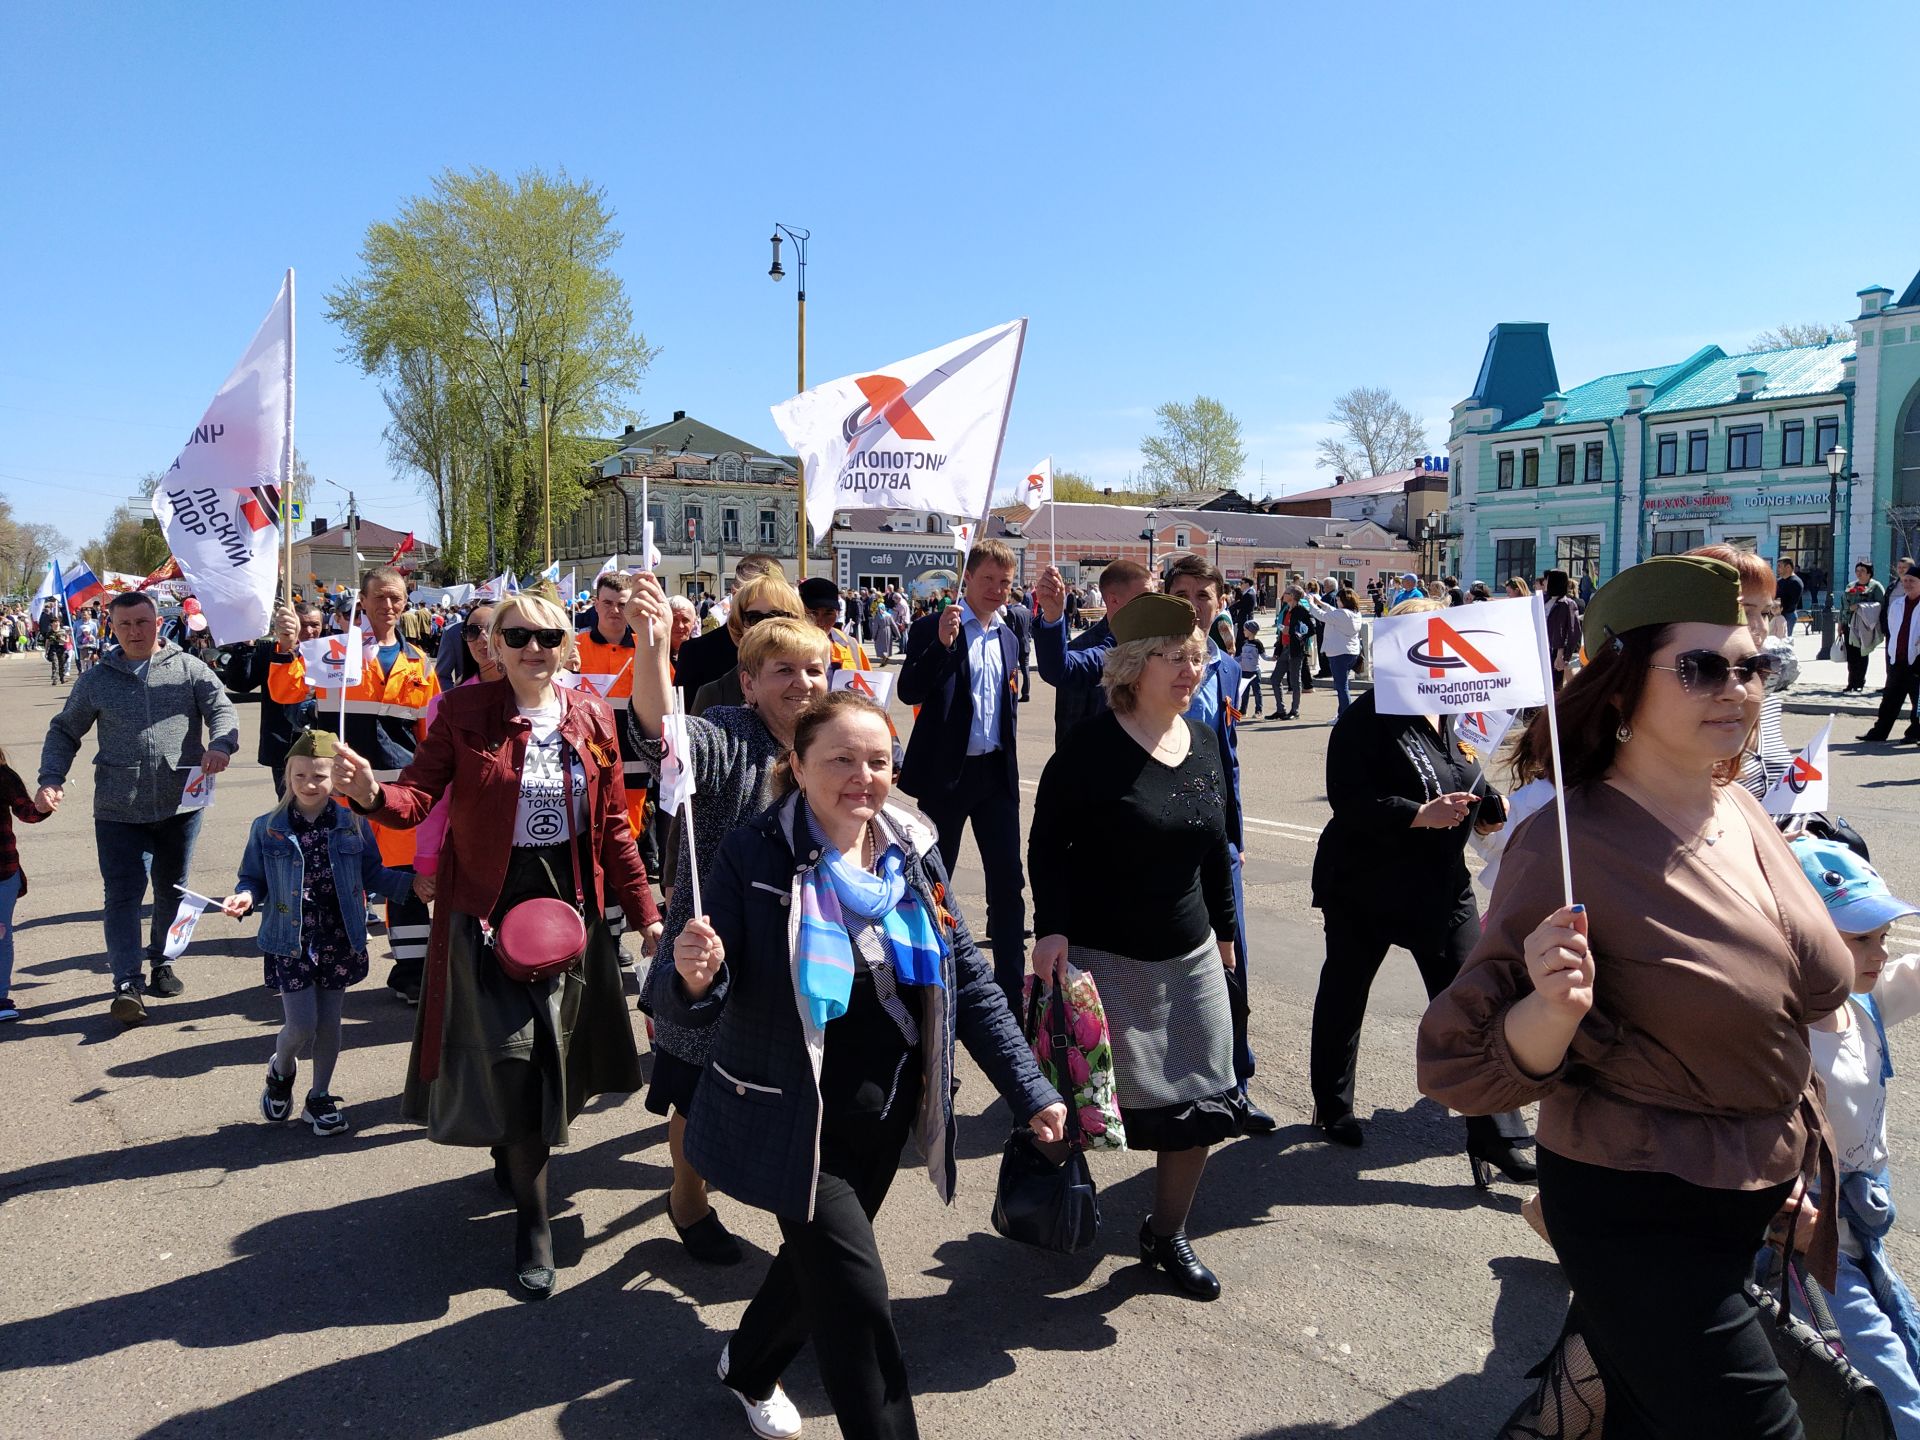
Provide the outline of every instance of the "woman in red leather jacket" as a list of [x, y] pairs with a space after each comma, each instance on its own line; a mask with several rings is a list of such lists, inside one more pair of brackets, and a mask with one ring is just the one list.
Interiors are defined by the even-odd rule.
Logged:
[[[555, 1280], [547, 1201], [546, 1167], [551, 1146], [568, 1143], [570, 1123], [593, 1095], [639, 1088], [638, 1061], [621, 985], [617, 942], [604, 923], [600, 896], [611, 894], [650, 948], [660, 934], [660, 916], [628, 822], [622, 766], [612, 711], [599, 697], [553, 684], [574, 646], [574, 629], [558, 606], [538, 595], [519, 595], [500, 603], [488, 628], [506, 678], [449, 691], [418, 754], [395, 782], [376, 783], [364, 759], [342, 745], [335, 787], [379, 823], [403, 829], [421, 824], [443, 793], [449, 796], [449, 826], [440, 861], [425, 983], [401, 1110], [440, 1143], [492, 1147], [496, 1181], [516, 1203], [515, 1278], [530, 1299], [550, 1295]], [[584, 901], [587, 947], [568, 969], [552, 979], [524, 983], [507, 978], [487, 939], [512, 905], [540, 896]]]

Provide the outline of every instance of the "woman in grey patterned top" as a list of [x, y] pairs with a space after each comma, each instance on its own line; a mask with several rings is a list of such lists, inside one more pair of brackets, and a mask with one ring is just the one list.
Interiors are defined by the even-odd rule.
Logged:
[[[672, 943], [694, 912], [690, 868], [697, 860], [703, 881], [727, 834], [762, 811], [772, 799], [770, 784], [775, 765], [791, 748], [795, 721], [811, 699], [828, 690], [829, 636], [803, 621], [776, 614], [750, 626], [741, 637], [738, 661], [745, 706], [719, 706], [686, 720], [688, 756], [697, 788], [691, 802], [692, 850], [684, 818], [678, 829], [677, 881], [668, 899], [662, 941], [642, 991], [640, 1006], [653, 1016], [652, 1069], [646, 1103], [651, 1111], [668, 1116], [673, 1173], [668, 1216], [691, 1255], [708, 1263], [731, 1264], [742, 1258], [740, 1249], [709, 1203], [705, 1181], [687, 1162], [682, 1143], [696, 1085], [707, 1058], [712, 1032], [675, 1025], [654, 1013], [654, 986], [673, 974]], [[658, 764], [671, 684], [667, 646], [671, 620], [666, 598], [655, 576], [639, 574], [626, 617], [635, 639], [634, 678], [626, 721], [637, 729], [642, 758]]]

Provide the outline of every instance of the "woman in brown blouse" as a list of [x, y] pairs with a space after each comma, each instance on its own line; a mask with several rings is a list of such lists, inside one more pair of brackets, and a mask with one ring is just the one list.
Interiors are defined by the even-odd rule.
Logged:
[[[1544, 1219], [1574, 1294], [1571, 1324], [1585, 1337], [1606, 1388], [1608, 1440], [1639, 1436], [1800, 1437], [1803, 1433], [1786, 1384], [1741, 1287], [1769, 1224], [1816, 1175], [1831, 1178], [1831, 1155], [1815, 1093], [1806, 1027], [1845, 1000], [1850, 959], [1778, 833], [1748, 792], [1733, 784], [1770, 664], [1739, 620], [1737, 572], [1717, 561], [1665, 556], [1625, 571], [1596, 594], [1583, 625], [1588, 662], [1559, 696], [1571, 870], [1580, 906], [1564, 907], [1556, 821], [1550, 807], [1521, 825], [1507, 847], [1479, 946], [1421, 1022], [1418, 1057], [1421, 1090], [1453, 1108], [1480, 1115], [1539, 1101], [1538, 1161]], [[1805, 1206], [1798, 1225], [1815, 1270], [1831, 1274], [1836, 1239], [1831, 1217]], [[1544, 713], [1525, 734], [1516, 763], [1521, 781], [1553, 772]]]

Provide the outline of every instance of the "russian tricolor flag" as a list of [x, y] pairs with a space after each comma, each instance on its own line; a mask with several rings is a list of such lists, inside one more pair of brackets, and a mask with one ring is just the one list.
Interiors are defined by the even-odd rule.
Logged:
[[63, 574], [65, 599], [69, 611], [77, 610], [97, 597], [106, 593], [106, 589], [84, 561], [76, 561], [72, 570]]

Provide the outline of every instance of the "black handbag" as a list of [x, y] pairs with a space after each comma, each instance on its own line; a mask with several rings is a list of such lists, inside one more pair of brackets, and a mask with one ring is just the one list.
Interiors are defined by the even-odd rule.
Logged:
[[[1100, 1215], [1096, 1188], [1084, 1152], [1073, 1142], [1065, 1161], [1056, 1165], [1042, 1153], [1030, 1129], [1023, 1126], [1012, 1131], [1003, 1152], [991, 1224], [1005, 1238], [1066, 1255], [1086, 1249], [1097, 1239]], [[1053, 1005], [1049, 1010], [1055, 1054], [1066, 1054], [1065, 1005]], [[1076, 1107], [1067, 1104], [1067, 1138], [1076, 1143], [1082, 1136]], [[1037, 1005], [1029, 1008], [1029, 1034], [1036, 1022]], [[1034, 986], [1036, 1002], [1040, 987]]]
[[[1876, 1386], [1847, 1360], [1841, 1336], [1818, 1285], [1808, 1277], [1798, 1258], [1779, 1265], [1780, 1287], [1777, 1296], [1769, 1283], [1746, 1282], [1747, 1297], [1758, 1309], [1778, 1363], [1787, 1375], [1789, 1388], [1809, 1440], [1894, 1440], [1895, 1432], [1887, 1402]], [[1792, 1295], [1799, 1293], [1808, 1319], [1792, 1314]], [[1790, 1231], [1786, 1254], [1792, 1254]]]

